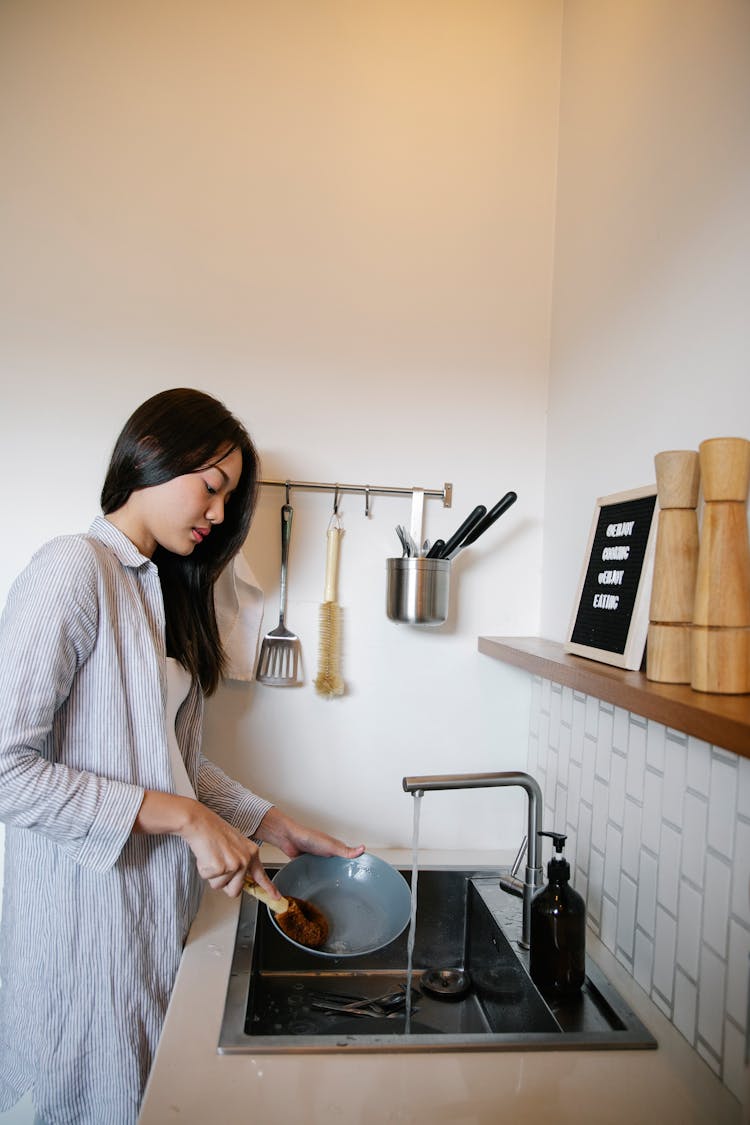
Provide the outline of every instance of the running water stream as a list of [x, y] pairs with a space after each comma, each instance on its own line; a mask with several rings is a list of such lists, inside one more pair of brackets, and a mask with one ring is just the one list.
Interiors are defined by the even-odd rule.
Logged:
[[419, 829], [421, 802], [424, 793], [418, 790], [413, 793], [414, 802], [413, 811], [411, 892], [411, 909], [407, 948], [406, 1004], [404, 1033], [409, 1034], [411, 1030], [413, 959], [416, 931], [418, 869]]

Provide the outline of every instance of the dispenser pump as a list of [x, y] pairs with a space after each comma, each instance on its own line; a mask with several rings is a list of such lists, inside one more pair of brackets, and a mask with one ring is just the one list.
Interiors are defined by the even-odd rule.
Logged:
[[568, 882], [570, 878], [570, 866], [563, 854], [567, 836], [561, 833], [540, 831], [537, 835], [552, 838], [555, 854], [551, 858], [547, 866], [547, 874], [550, 881], [561, 882]]
[[538, 832], [553, 840], [554, 853], [547, 866], [548, 884], [534, 895], [531, 906], [530, 937], [530, 974], [540, 990], [560, 997], [573, 996], [580, 990], [585, 978], [585, 927], [586, 913], [584, 899], [569, 885], [570, 866], [563, 853], [567, 836], [554, 832]]

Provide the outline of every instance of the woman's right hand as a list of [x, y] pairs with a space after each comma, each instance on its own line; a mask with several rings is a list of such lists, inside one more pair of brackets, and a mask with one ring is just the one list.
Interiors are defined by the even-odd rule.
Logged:
[[184, 839], [195, 856], [198, 873], [213, 889], [222, 889], [229, 897], [235, 897], [241, 893], [244, 881], [247, 876], [275, 897], [279, 894], [267, 875], [260, 859], [258, 847], [205, 805], [193, 799], [147, 789], [133, 829], [148, 834], [174, 834]]

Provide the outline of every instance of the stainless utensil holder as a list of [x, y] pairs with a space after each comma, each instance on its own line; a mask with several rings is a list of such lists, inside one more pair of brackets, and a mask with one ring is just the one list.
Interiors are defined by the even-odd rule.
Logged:
[[420, 625], [441, 625], [447, 620], [449, 605], [451, 561], [447, 559], [431, 559], [423, 557], [386, 558], [387, 575], [386, 608], [388, 618], [396, 622]]

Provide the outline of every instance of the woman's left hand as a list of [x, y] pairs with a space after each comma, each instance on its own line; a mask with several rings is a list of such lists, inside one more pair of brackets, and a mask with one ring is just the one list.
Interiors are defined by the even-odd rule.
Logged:
[[273, 806], [264, 816], [256, 832], [257, 836], [277, 847], [290, 858], [306, 853], [322, 856], [338, 856], [351, 859], [359, 857], [365, 850], [365, 845], [349, 846], [337, 838], [317, 830], [301, 825]]

